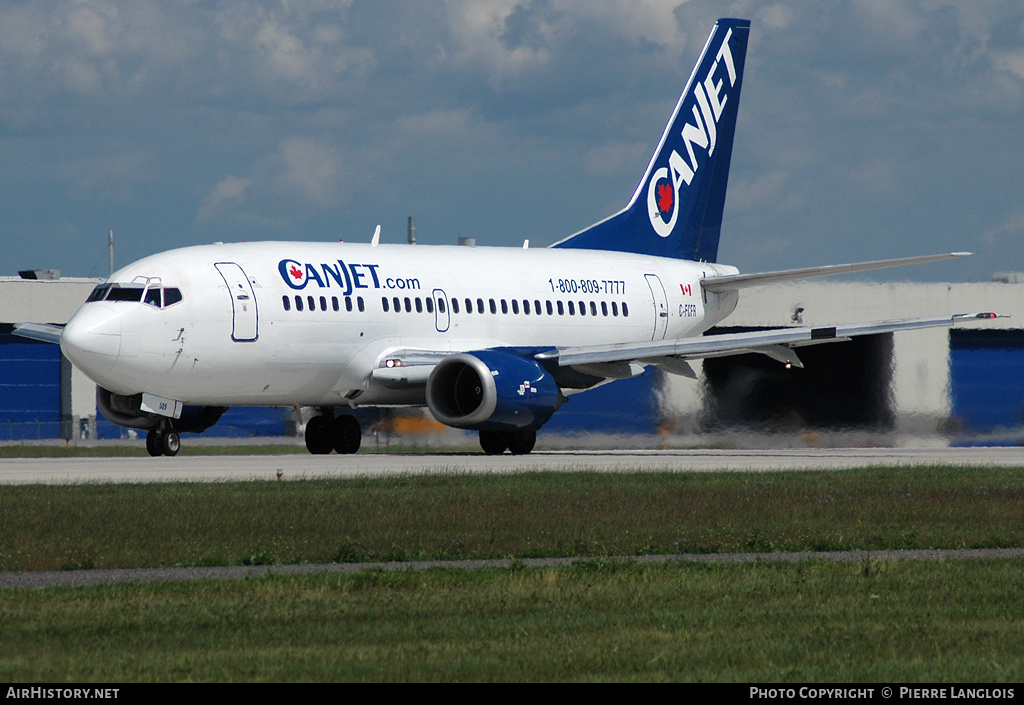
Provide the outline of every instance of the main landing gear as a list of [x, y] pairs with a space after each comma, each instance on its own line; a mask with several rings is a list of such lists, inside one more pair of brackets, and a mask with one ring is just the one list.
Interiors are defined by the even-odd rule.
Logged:
[[181, 443], [179, 434], [169, 427], [162, 424], [162, 425], [152, 429], [147, 433], [146, 444], [147, 451], [149, 455], [155, 457], [163, 455], [169, 456], [173, 456], [177, 455], [180, 449]]
[[305, 432], [305, 441], [307, 449], [313, 454], [328, 454], [333, 450], [340, 454], [350, 454], [358, 452], [361, 442], [362, 430], [358, 420], [354, 416], [346, 415], [335, 417], [324, 414], [313, 417], [307, 422]]
[[503, 454], [507, 449], [514, 455], [529, 454], [533, 449], [536, 442], [536, 431], [513, 431], [509, 432], [480, 430], [479, 434], [481, 446], [486, 454]]

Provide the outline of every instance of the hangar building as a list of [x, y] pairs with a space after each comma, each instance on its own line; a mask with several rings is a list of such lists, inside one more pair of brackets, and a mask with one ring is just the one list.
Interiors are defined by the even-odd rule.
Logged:
[[743, 291], [736, 311], [726, 321], [728, 331], [787, 326], [810, 326], [991, 311], [1012, 316], [994, 320], [959, 323], [952, 329], [936, 328], [868, 336], [851, 341], [796, 349], [805, 369], [788, 368], [760, 354], [705, 360], [698, 373], [700, 383], [669, 377], [661, 391], [663, 417], [690, 431], [730, 426], [800, 428], [862, 428], [887, 429], [913, 436], [938, 435], [952, 438], [1009, 434], [1019, 442], [1024, 410], [1024, 301], [1024, 285], [1012, 283], [911, 283], [817, 282], [769, 286]]
[[[815, 282], [761, 287], [741, 292], [740, 303], [724, 331], [771, 327], [827, 324], [987, 311], [1009, 314], [1012, 318], [959, 324], [952, 330], [932, 329], [871, 336], [854, 341], [797, 349], [805, 369], [790, 369], [760, 354], [710, 359], [696, 366], [698, 381], [651, 372], [640, 378], [617, 382], [572, 398], [544, 429], [552, 433], [592, 432], [642, 434], [664, 433], [701, 434], [725, 428], [776, 429], [880, 429], [944, 439], [983, 437], [992, 442], [1020, 443], [1024, 398], [1024, 284], [1006, 282], [958, 284], [920, 283]], [[0, 440], [111, 438], [126, 432], [96, 416], [94, 384], [62, 357], [58, 346], [26, 340], [11, 334], [14, 322], [66, 323], [99, 280], [78, 278], [32, 279], [0, 276]], [[292, 409], [231, 409], [206, 435], [281, 435], [295, 430]]]

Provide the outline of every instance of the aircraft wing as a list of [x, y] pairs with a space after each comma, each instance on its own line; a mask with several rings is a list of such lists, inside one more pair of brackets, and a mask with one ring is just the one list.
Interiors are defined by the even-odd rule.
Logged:
[[950, 253], [849, 264], [831, 265], [763, 273], [740, 274], [711, 276], [700, 281], [704, 290], [716, 292], [741, 289], [747, 287], [859, 272], [870, 271], [893, 267], [934, 262], [973, 255], [969, 252], [954, 252]]
[[539, 360], [557, 360], [560, 367], [568, 366], [585, 373], [614, 378], [634, 376], [631, 365], [657, 365], [669, 372], [690, 377], [696, 376], [685, 360], [760, 352], [791, 366], [804, 367], [792, 348], [847, 340], [859, 336], [935, 327], [950, 327], [959, 321], [1005, 317], [994, 313], [972, 313], [967, 314], [819, 327], [784, 328], [686, 338], [676, 340], [588, 347], [567, 347], [539, 353], [535, 357]]
[[48, 343], [59, 344], [63, 326], [51, 324], [25, 323], [15, 323], [13, 329], [13, 334], [22, 337]]

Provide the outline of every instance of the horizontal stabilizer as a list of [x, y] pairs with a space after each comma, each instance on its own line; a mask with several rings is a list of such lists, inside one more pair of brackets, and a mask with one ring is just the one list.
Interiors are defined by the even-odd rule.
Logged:
[[701, 281], [702, 287], [708, 291], [717, 292], [741, 289], [748, 287], [860, 272], [917, 264], [923, 264], [973, 255], [967, 251], [942, 254], [849, 264], [831, 265], [763, 273], [725, 275], [708, 277]]

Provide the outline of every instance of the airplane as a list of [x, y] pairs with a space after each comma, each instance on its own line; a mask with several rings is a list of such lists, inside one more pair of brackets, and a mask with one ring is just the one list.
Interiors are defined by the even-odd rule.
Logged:
[[309, 406], [321, 412], [307, 423], [304, 440], [311, 454], [356, 453], [363, 432], [352, 410], [364, 406], [425, 406], [444, 425], [478, 432], [483, 452], [525, 454], [534, 448], [538, 431], [570, 396], [613, 380], [637, 376], [651, 364], [671, 374], [697, 378], [689, 360], [755, 352], [799, 368], [798, 347], [996, 316], [990, 313], [711, 335], [704, 334], [735, 310], [740, 290], [751, 286], [945, 260], [968, 252], [750, 274], [716, 261], [750, 26], [749, 19], [717, 20], [640, 182], [623, 210], [545, 249], [381, 244], [379, 226], [370, 243], [272, 242], [197, 245], [153, 255], [126, 266], [98, 285], [64, 328], [21, 323], [18, 334], [59, 343], [65, 356], [97, 383], [97, 408], [113, 423], [147, 431], [146, 449], [154, 456], [178, 454], [181, 432], [203, 432], [231, 405]]

